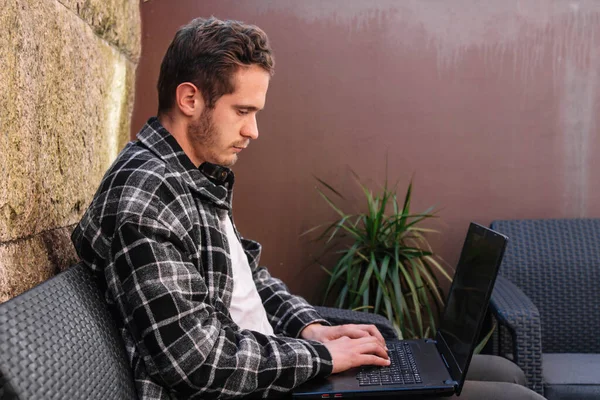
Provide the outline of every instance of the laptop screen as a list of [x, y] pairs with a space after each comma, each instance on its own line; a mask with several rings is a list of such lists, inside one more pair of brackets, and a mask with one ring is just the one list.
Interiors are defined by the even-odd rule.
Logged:
[[506, 238], [502, 235], [476, 224], [471, 224], [466, 238], [449, 294], [445, 310], [442, 316], [439, 332], [452, 354], [460, 373], [464, 374], [479, 336], [480, 331], [500, 262], [505, 248]]

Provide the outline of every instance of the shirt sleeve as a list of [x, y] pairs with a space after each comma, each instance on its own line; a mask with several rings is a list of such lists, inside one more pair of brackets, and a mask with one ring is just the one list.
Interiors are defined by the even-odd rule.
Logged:
[[279, 279], [272, 277], [266, 268], [258, 265], [260, 250], [260, 244], [251, 240], [246, 239], [242, 239], [242, 244], [248, 256], [249, 262], [253, 275], [254, 281], [266, 311], [269, 321], [273, 327], [276, 334], [281, 334], [291, 337], [299, 337], [302, 330], [309, 324], [318, 322], [327, 325], [331, 324], [321, 317], [317, 312], [304, 298], [291, 294], [285, 284]]
[[265, 397], [287, 391], [311, 378], [329, 375], [332, 371], [331, 355], [321, 343], [290, 338], [266, 336], [256, 332], [239, 329], [211, 305], [209, 290], [205, 280], [188, 257], [180, 240], [170, 230], [154, 219], [141, 217], [123, 222], [117, 230], [111, 245], [111, 261], [105, 271], [109, 288], [116, 300], [118, 309], [134, 339], [150, 376], [160, 384], [183, 397], [199, 395], [203, 398], [232, 398], [254, 393]]

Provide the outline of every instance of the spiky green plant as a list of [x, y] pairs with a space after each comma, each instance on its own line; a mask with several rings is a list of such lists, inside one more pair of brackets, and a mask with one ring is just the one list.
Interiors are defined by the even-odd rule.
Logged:
[[[325, 253], [333, 250], [338, 256], [337, 261], [331, 270], [321, 265], [330, 277], [324, 297], [325, 302], [331, 293], [335, 295], [335, 306], [340, 308], [361, 309], [383, 315], [388, 318], [401, 338], [431, 337], [435, 335], [437, 318], [444, 302], [438, 282], [438, 274], [451, 282], [451, 278], [433, 253], [424, 234], [437, 231], [419, 226], [423, 221], [434, 217], [433, 207], [421, 213], [412, 213], [410, 209], [412, 188], [412, 180], [409, 184], [402, 205], [399, 204], [395, 186], [390, 188], [386, 182], [379, 193], [374, 193], [361, 183], [359, 177], [354, 175], [366, 198], [366, 211], [356, 214], [350, 214], [343, 211], [324, 190], [317, 188], [319, 193], [340, 218], [332, 223], [315, 227], [304, 234], [324, 228], [317, 240], [325, 241], [326, 247]], [[342, 195], [327, 183], [316, 178], [328, 191], [343, 199]], [[343, 248], [339, 250], [339, 243], [343, 243]], [[338, 241], [338, 246], [331, 246]]]

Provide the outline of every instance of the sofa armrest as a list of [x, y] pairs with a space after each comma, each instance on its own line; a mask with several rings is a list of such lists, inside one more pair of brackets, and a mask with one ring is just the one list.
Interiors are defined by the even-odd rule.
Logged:
[[317, 306], [315, 308], [319, 314], [333, 325], [352, 324], [371, 324], [375, 325], [386, 339], [397, 339], [397, 335], [390, 321], [383, 316], [371, 313], [361, 312], [335, 308]]
[[496, 281], [490, 302], [490, 307], [499, 324], [505, 327], [512, 337], [512, 349], [505, 349], [501, 341], [501, 354], [511, 353], [516, 364], [525, 372], [529, 388], [543, 395], [542, 366], [541, 321], [538, 309], [521, 290], [506, 278], [499, 276]]

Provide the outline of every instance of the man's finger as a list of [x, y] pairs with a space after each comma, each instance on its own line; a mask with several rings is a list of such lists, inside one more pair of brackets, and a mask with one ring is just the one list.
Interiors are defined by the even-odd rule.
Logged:
[[370, 354], [378, 356], [384, 359], [388, 359], [389, 357], [387, 352], [384, 347], [383, 347], [377, 342], [368, 342], [360, 345], [359, 350], [361, 354]]
[[339, 329], [338, 334], [341, 335], [345, 335], [351, 338], [356, 339], [357, 339], [370, 336], [370, 333], [356, 325], [343, 325], [338, 327]]
[[366, 329], [369, 333], [371, 335], [376, 337], [384, 346], [385, 344], [385, 340], [382, 335], [378, 329], [375, 325], [363, 325], [364, 329]]
[[359, 338], [367, 336], [372, 336], [376, 338], [385, 347], [385, 340], [375, 325], [344, 325], [340, 327], [347, 329], [351, 334], [347, 335], [354, 338]]
[[375, 355], [362, 355], [356, 358], [358, 362], [357, 365], [367, 365], [384, 366], [388, 366], [390, 365], [390, 361], [388, 359], [384, 359]]

